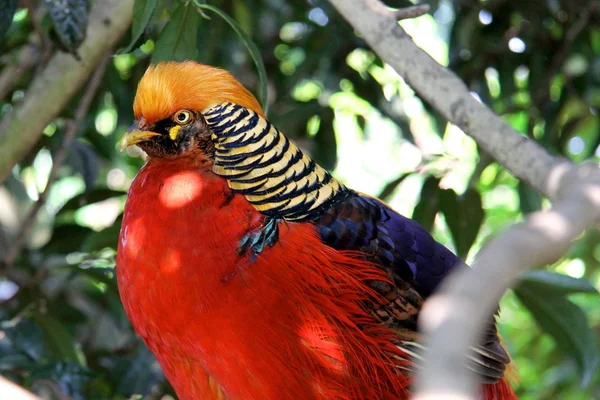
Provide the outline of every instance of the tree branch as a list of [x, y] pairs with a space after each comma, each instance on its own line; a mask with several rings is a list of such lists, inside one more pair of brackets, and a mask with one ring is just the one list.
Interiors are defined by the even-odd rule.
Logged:
[[101, 84], [105, 69], [110, 59], [110, 55], [108, 52], [100, 63], [91, 78], [88, 86], [75, 112], [75, 117], [73, 121], [69, 121], [63, 139], [61, 147], [56, 151], [45, 189], [41, 192], [37, 201], [31, 207], [20, 228], [13, 242], [9, 248], [4, 259], [4, 268], [11, 268], [14, 261], [20, 252], [35, 222], [40, 209], [45, 205], [48, 195], [52, 186], [58, 177], [58, 171], [66, 159], [70, 149], [70, 145], [75, 139], [94, 98], [97, 91]]
[[31, 43], [23, 47], [16, 58], [13, 62], [5, 66], [0, 74], [0, 101], [4, 100], [6, 96], [10, 93], [21, 77], [24, 73], [36, 64], [40, 56], [41, 50], [38, 45]]
[[131, 23], [133, 12], [133, 0], [97, 0], [91, 10], [86, 39], [78, 50], [83, 61], [77, 61], [72, 55], [61, 52], [56, 53], [42, 72], [37, 76], [29, 87], [23, 103], [8, 114], [0, 124], [0, 182], [4, 181], [15, 164], [20, 161], [35, 144], [41, 136], [44, 128], [58, 115], [67, 103], [97, 67], [98, 62], [108, 50], [112, 49]]
[[32, 393], [12, 382], [5, 378], [0, 375], [0, 397], [4, 399], [23, 400], [40, 400], [40, 398]]
[[425, 334], [424, 340], [429, 348], [416, 379], [416, 399], [474, 399], [474, 380], [466, 368], [466, 354], [482, 333], [483, 325], [506, 289], [517, 279], [517, 275], [526, 269], [554, 262], [565, 253], [571, 241], [600, 218], [600, 171], [595, 164], [574, 165], [565, 159], [552, 157], [536, 143], [519, 133], [472, 96], [466, 86], [457, 76], [437, 63], [417, 46], [396, 21], [396, 15], [378, 0], [329, 0], [346, 18], [383, 60], [392, 66], [423, 99], [427, 101], [446, 118], [476, 140], [482, 149], [515, 175], [552, 200], [553, 208], [532, 214], [523, 223], [515, 225], [488, 243], [477, 256], [472, 269], [465, 268], [447, 278], [438, 292], [426, 302], [419, 319]]
[[423, 15], [429, 12], [430, 8], [429, 4], [422, 4], [413, 6], [399, 9], [392, 12], [396, 20], [399, 20], [415, 18]]
[[429, 351], [423, 365], [423, 370], [417, 380], [418, 395], [414, 398], [419, 400], [466, 399], [475, 398], [470, 373], [465, 369], [456, 366], [466, 365], [465, 357], [469, 348], [481, 337], [483, 325], [490, 313], [497, 305], [505, 290], [515, 282], [519, 273], [528, 269], [553, 263], [563, 256], [572, 241], [584, 230], [600, 217], [600, 175], [595, 164], [589, 163], [578, 166], [564, 166], [561, 195], [551, 209], [530, 214], [523, 223], [514, 225], [485, 245], [476, 258], [472, 269], [466, 268], [450, 276], [442, 285], [438, 293], [427, 300], [419, 318], [420, 327], [426, 334], [426, 340]]
[[552, 187], [548, 187], [545, 177], [547, 171], [561, 162], [551, 156], [533, 141], [523, 136], [471, 95], [465, 84], [454, 74], [441, 66], [426, 53], [419, 48], [397, 22], [394, 13], [378, 0], [329, 0], [338, 10], [355, 28], [382, 59], [394, 68], [419, 95], [428, 102], [450, 122], [459, 127], [467, 134], [475, 139], [484, 150], [514, 174], [551, 199], [556, 196]]

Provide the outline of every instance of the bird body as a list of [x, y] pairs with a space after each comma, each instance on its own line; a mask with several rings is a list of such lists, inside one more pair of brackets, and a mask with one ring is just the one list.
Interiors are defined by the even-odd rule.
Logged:
[[[421, 304], [459, 260], [415, 222], [400, 215], [380, 201], [348, 189], [301, 152], [267, 120], [255, 99], [225, 71], [190, 62], [161, 64], [150, 68], [140, 83], [134, 106], [137, 121], [124, 138], [125, 145], [137, 144], [150, 155], [131, 185], [123, 219], [117, 258], [118, 283], [125, 310], [134, 327], [157, 358], [180, 399], [331, 399], [348, 400], [408, 398], [411, 371], [424, 348], [417, 342], [416, 323]], [[484, 399], [515, 399], [503, 373], [509, 360], [498, 340], [493, 319], [485, 339], [473, 352], [471, 368], [482, 376]]]
[[[296, 393], [298, 399], [326, 398], [353, 399], [353, 392], [377, 399], [378, 387], [385, 388], [389, 379], [397, 379], [396, 388], [401, 394], [403, 377], [392, 375], [383, 368], [388, 357], [381, 350], [400, 353], [389, 341], [392, 333], [380, 332], [372, 337], [359, 330], [358, 325], [369, 321], [367, 313], [359, 307], [357, 301], [368, 300], [365, 279], [387, 279], [382, 271], [348, 254], [323, 246], [315, 227], [308, 224], [284, 223], [279, 232], [279, 243], [254, 260], [237, 255], [237, 245], [247, 232], [260, 227], [263, 219], [241, 195], [233, 196], [224, 179], [180, 160], [167, 162], [150, 162], [139, 174], [131, 188], [119, 253], [119, 267], [133, 265], [120, 271], [119, 282], [127, 312], [138, 332], [157, 356], [169, 380], [184, 383], [181, 398], [198, 399], [217, 398], [209, 378], [227, 388], [227, 395], [237, 399], [282, 399]], [[371, 346], [377, 357], [370, 359], [346, 352], [345, 345], [357, 348]], [[380, 382], [359, 369], [381, 370]], [[357, 376], [374, 385], [361, 388], [352, 381]], [[153, 232], [162, 232], [161, 237], [152, 237]]]

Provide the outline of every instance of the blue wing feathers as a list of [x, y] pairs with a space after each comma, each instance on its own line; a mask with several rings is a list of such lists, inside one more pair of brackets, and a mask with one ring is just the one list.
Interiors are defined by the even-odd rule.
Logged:
[[[315, 222], [325, 243], [334, 248], [341, 250], [357, 250], [363, 252], [367, 258], [385, 270], [393, 281], [393, 285], [386, 282], [373, 281], [369, 285], [391, 302], [374, 309], [374, 313], [383, 325], [394, 327], [401, 337], [407, 331], [415, 331], [418, 318], [418, 313], [425, 298], [430, 295], [453, 269], [464, 265], [456, 255], [435, 240], [419, 223], [401, 215], [377, 199], [352, 192], [350, 196], [335, 204]], [[511, 361], [499, 342], [494, 318], [492, 315], [485, 336], [471, 358], [473, 371], [477, 372], [482, 382], [493, 383], [503, 376], [506, 366]], [[408, 341], [413, 336], [407, 335]]]
[[328, 245], [337, 249], [360, 250], [371, 256], [405, 280], [414, 285], [422, 296], [428, 296], [459, 261], [458, 257], [445, 247], [437, 242], [432, 237], [419, 223], [401, 215], [377, 199], [355, 193], [335, 206], [316, 222], [323, 239]]

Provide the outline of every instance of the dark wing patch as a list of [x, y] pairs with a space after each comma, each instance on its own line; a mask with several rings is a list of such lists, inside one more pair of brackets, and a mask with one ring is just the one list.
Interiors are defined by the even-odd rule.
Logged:
[[[397, 332], [400, 340], [399, 346], [412, 355], [415, 362], [421, 346], [417, 342], [417, 318], [423, 302], [455, 267], [462, 265], [459, 258], [438, 242], [418, 223], [397, 213], [379, 200], [353, 192], [348, 198], [330, 208], [325, 214], [315, 221], [324, 242], [337, 250], [356, 250], [366, 254], [367, 258], [385, 270], [393, 284], [377, 281], [370, 282], [370, 286], [388, 300], [383, 305], [367, 304], [373, 315], [385, 326]], [[474, 347], [469, 359], [469, 367], [477, 373], [483, 383], [493, 383], [503, 377], [506, 367], [510, 360], [499, 341], [493, 316], [480, 346]]]
[[399, 214], [374, 198], [366, 197], [355, 193], [351, 196], [333, 207], [316, 222], [324, 242], [333, 248], [351, 250], [360, 250], [368, 254], [373, 261], [383, 266], [392, 273], [411, 285], [425, 298], [432, 292], [459, 261], [455, 255], [442, 245], [435, 241], [427, 231], [418, 223]]

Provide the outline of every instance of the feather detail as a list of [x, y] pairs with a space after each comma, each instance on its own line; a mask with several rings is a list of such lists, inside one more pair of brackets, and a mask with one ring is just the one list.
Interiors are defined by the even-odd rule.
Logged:
[[481, 400], [517, 400], [518, 398], [512, 389], [509, 382], [505, 377], [496, 383], [490, 384], [484, 384], [482, 388]]
[[[442, 245], [436, 242], [426, 230], [416, 222], [399, 214], [377, 199], [353, 192], [351, 196], [330, 208], [316, 223], [325, 242], [336, 249], [361, 251], [370, 260], [386, 271], [394, 285], [378, 282], [371, 282], [370, 286], [379, 293], [389, 299], [389, 303], [373, 311], [374, 315], [385, 325], [395, 330], [402, 341], [401, 348], [412, 356], [418, 353], [413, 349], [418, 348], [425, 350], [416, 342], [419, 338], [416, 327], [418, 315], [424, 300], [453, 268], [461, 266], [458, 258]], [[476, 373], [481, 383], [493, 383], [504, 377], [510, 359], [499, 340], [494, 318], [490, 317], [488, 328], [479, 345], [472, 348], [469, 357], [468, 367]], [[414, 364], [418, 365], [418, 357]]]
[[150, 66], [145, 73], [139, 83], [133, 105], [135, 118], [144, 117], [150, 124], [169, 117], [175, 112], [181, 109], [195, 110], [199, 111], [218, 103], [226, 101], [232, 101], [254, 111], [260, 115], [264, 115], [262, 108], [254, 96], [227, 71], [189, 61], [184, 63], [168, 62], [163, 62]]
[[299, 222], [316, 219], [337, 202], [341, 201], [349, 195], [348, 189], [307, 156], [264, 118], [253, 111], [233, 103], [223, 103], [210, 107], [202, 112], [212, 132], [212, 137], [215, 147], [215, 158], [213, 171], [227, 180], [231, 189], [236, 193], [241, 194], [259, 211], [266, 216]]

